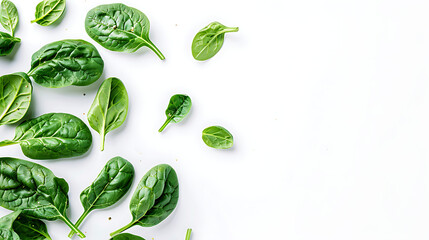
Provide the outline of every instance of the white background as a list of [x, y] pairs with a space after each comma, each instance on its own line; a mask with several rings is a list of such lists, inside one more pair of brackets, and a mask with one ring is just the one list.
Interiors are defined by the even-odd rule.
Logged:
[[[159, 225], [151, 228], [134, 227], [128, 231], [151, 240], [183, 240], [187, 228], [193, 228], [192, 240], [286, 239], [291, 240], [429, 240], [429, 177], [428, 173], [429, 141], [429, 2], [425, 0], [365, 0], [237, 1], [228, 0], [206, 1], [180, 1], [174, 0], [154, 1], [128, 0], [123, 2], [144, 12], [151, 21], [150, 38], [165, 55], [167, 60], [162, 61], [147, 48], [131, 54], [108, 51], [90, 39], [84, 30], [84, 18], [89, 9], [111, 0], [69, 0], [64, 18], [56, 26], [44, 27], [31, 23], [37, 0], [13, 0], [19, 9], [20, 23], [15, 35], [23, 40], [12, 56], [0, 58], [0, 75], [29, 70], [31, 55], [45, 44], [62, 39], [84, 39], [96, 45], [105, 62], [103, 78], [88, 87], [46, 88], [34, 84], [33, 100], [29, 116], [34, 117], [51, 112], [69, 112], [87, 121], [85, 116], [103, 79], [114, 76], [124, 81], [130, 97], [129, 115], [123, 126], [107, 135], [105, 151], [99, 152], [99, 135], [93, 130], [93, 146], [89, 153], [79, 158], [37, 162], [52, 169], [57, 176], [65, 178], [70, 186], [70, 217], [74, 222], [83, 210], [78, 196], [94, 179], [109, 158], [119, 155], [132, 162], [136, 170], [136, 176], [131, 190], [122, 201], [109, 209], [93, 211], [81, 227], [90, 240], [109, 239], [108, 234], [131, 221], [128, 204], [137, 183], [147, 170], [159, 163], [168, 163], [176, 169], [180, 182], [180, 201], [174, 213]], [[194, 61], [190, 48], [194, 34], [212, 21], [218, 21], [230, 27], [240, 26], [240, 32], [226, 35], [224, 46], [215, 57], [205, 62]], [[170, 124], [162, 134], [156, 132], [165, 120], [164, 112], [170, 96], [177, 93], [186, 93], [193, 99], [193, 107], [187, 119], [179, 124]], [[201, 141], [201, 130], [210, 125], [222, 125], [234, 134], [235, 146], [227, 151], [211, 149]], [[69, 229], [60, 221], [47, 223], [53, 240], [65, 240]], [[0, 148], [0, 156], [25, 158], [18, 145]], [[1, 126], [0, 139], [13, 138], [15, 126]], [[9, 212], [1, 208], [1, 215]]]

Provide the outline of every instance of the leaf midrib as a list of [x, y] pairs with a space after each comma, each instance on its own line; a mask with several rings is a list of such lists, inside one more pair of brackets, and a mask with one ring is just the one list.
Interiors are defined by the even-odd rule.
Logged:
[[16, 93], [12, 102], [11, 100], [11, 102], [7, 107], [0, 117], [0, 122], [3, 119], [6, 114], [17, 98], [19, 91], [20, 87], [21, 88], [23, 81], [21, 80], [19, 87], [18, 89], [17, 87], [17, 93], [16, 91], [17, 95]]
[[[33, 22], [37, 22], [41, 20], [42, 20], [52, 12], [62, 1], [63, 0], [58, 0], [56, 4], [55, 4], [53, 8], [50, 9], [47, 13], [40, 17], [34, 20], [33, 21]], [[43, 6], [45, 6], [44, 4]]]

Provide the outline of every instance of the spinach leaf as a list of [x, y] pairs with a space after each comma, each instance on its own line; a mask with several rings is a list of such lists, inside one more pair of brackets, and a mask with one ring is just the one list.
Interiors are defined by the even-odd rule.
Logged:
[[226, 129], [220, 126], [212, 126], [203, 130], [202, 137], [203, 141], [205, 142], [207, 146], [218, 149], [227, 149], [232, 147], [233, 145], [233, 137], [231, 133]]
[[0, 239], [3, 240], [20, 240], [20, 237], [11, 229], [0, 229]]
[[35, 22], [42, 26], [46, 26], [50, 25], [59, 19], [63, 13], [65, 9], [66, 5], [66, 0], [43, 0], [43, 1], [39, 3], [36, 7], [35, 18], [37, 19], [30, 21], [33, 23]]
[[20, 39], [12, 36], [7, 33], [3, 32], [0, 32], [0, 56], [5, 56], [11, 53], [15, 45], [21, 41]]
[[7, 0], [2, 0], [1, 4], [0, 5], [0, 22], [3, 27], [10, 32], [11, 35], [14, 36], [15, 29], [18, 23], [19, 19], [18, 12], [16, 7], [11, 1]]
[[15, 123], [22, 119], [26, 113], [29, 107], [31, 102], [32, 92], [32, 87], [31, 82], [29, 78], [25, 73], [20, 72], [17, 73], [6, 75], [0, 77], [0, 125], [11, 124]]
[[150, 227], [158, 224], [170, 215], [175, 208], [177, 204], [179, 196], [179, 185], [176, 173], [172, 167], [166, 164], [160, 164], [149, 170], [143, 177], [139, 183], [130, 202], [130, 209], [132, 216], [132, 220], [129, 224], [110, 234], [112, 236], [120, 233], [135, 225], [139, 225], [143, 227]]
[[15, 144], [20, 144], [22, 150], [25, 156], [34, 159], [52, 159], [72, 157], [81, 155], [88, 151], [92, 142], [92, 137], [89, 129], [82, 120], [72, 115], [64, 113], [49, 113], [33, 119], [23, 122], [15, 129], [15, 136], [13, 140], [5, 140], [0, 143], [0, 147]]
[[45, 87], [56, 88], [64, 87], [72, 85], [81, 86], [85, 86], [91, 84], [100, 78], [102, 74], [104, 66], [104, 63], [97, 49], [90, 43], [83, 40], [63, 40], [48, 44], [43, 47], [32, 55], [31, 68], [28, 74], [30, 76], [35, 80], [35, 82]]
[[14, 221], [13, 225], [13, 229], [19, 236], [21, 240], [52, 240], [48, 232], [46, 225], [43, 221], [30, 217], [29, 217], [22, 214]]
[[134, 52], [143, 46], [146, 46], [155, 52], [162, 61], [165, 58], [158, 48], [150, 41], [149, 36], [150, 23], [146, 15], [137, 9], [125, 5], [120, 3], [115, 3], [98, 6], [89, 11], [86, 17], [85, 26], [86, 31], [90, 37], [104, 47], [112, 51], [127, 52]]
[[111, 240], [146, 240], [143, 238], [132, 234], [126, 233], [123, 233], [119, 234], [110, 239]]
[[170, 98], [170, 101], [168, 106], [165, 112], [167, 119], [164, 123], [159, 130], [159, 132], [162, 132], [167, 125], [172, 121], [176, 123], [180, 122], [186, 117], [189, 112], [191, 108], [192, 104], [191, 100], [189, 96], [180, 94], [176, 94]]
[[186, 234], [185, 240], [190, 240], [192, 229], [190, 228], [188, 228]]
[[[92, 210], [105, 208], [114, 204], [122, 198], [128, 191], [132, 183], [134, 175], [134, 170], [133, 165], [122, 157], [115, 157], [109, 160], [93, 183], [81, 193], [80, 198], [85, 211], [74, 225], [78, 228], [85, 218]], [[68, 237], [72, 237], [75, 233], [71, 231]]]
[[199, 31], [194, 38], [192, 44], [192, 53], [193, 57], [197, 60], [202, 61], [209, 59], [218, 53], [223, 44], [225, 33], [232, 32], [236, 32], [240, 29], [237, 27], [227, 27], [223, 25], [218, 22], [212, 22], [207, 26]]
[[12, 229], [13, 224], [14, 222], [18, 217], [21, 213], [21, 211], [19, 210], [14, 212], [13, 212], [0, 218], [0, 229]]
[[85, 235], [71, 223], [66, 214], [67, 209], [69, 204], [68, 195], [67, 195], [69, 188], [67, 183], [64, 179], [58, 178], [48, 169], [38, 164], [20, 159], [3, 157], [5, 158], [0, 158], [0, 185], [0, 206], [10, 210], [16, 211], [21, 210], [23, 214], [36, 218], [51, 220], [62, 220], [72, 229], [77, 232], [79, 237], [83, 238]]
[[100, 134], [101, 138], [101, 151], [105, 150], [104, 149], [105, 135], [109, 132], [117, 128], [122, 125], [126, 118], [128, 110], [128, 95], [125, 87], [121, 81], [117, 78], [107, 78], [102, 84], [99, 89], [92, 105], [87, 115], [90, 126]]

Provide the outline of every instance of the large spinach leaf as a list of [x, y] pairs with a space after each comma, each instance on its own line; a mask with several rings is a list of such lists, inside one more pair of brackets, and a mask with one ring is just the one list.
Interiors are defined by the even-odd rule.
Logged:
[[[84, 208], [84, 212], [75, 224], [78, 228], [86, 217], [92, 210], [106, 208], [114, 204], [122, 198], [128, 191], [132, 183], [134, 175], [134, 169], [132, 164], [122, 157], [115, 157], [109, 160], [93, 183], [82, 192], [80, 196], [81, 201]], [[74, 236], [74, 231], [70, 231], [69, 237]]]
[[14, 37], [9, 34], [4, 32], [0, 32], [0, 56], [5, 56], [11, 53], [15, 45], [21, 41], [19, 38]]
[[52, 159], [72, 157], [81, 155], [88, 151], [92, 142], [92, 137], [89, 129], [82, 120], [72, 115], [64, 113], [49, 113], [22, 123], [15, 129], [15, 136], [13, 140], [7, 140], [0, 142], [0, 146], [5, 146], [15, 144], [20, 144], [22, 150], [25, 156], [35, 159]]
[[10, 210], [16, 211], [20, 210], [23, 214], [37, 218], [49, 220], [62, 220], [72, 229], [77, 232], [79, 237], [85, 237], [85, 235], [71, 223], [67, 216], [66, 211], [69, 204], [68, 195], [67, 195], [69, 188], [67, 183], [64, 179], [58, 178], [48, 169], [36, 163], [14, 158], [0, 158], [0, 206]]
[[190, 97], [186, 95], [180, 94], [176, 94], [170, 98], [170, 101], [165, 113], [167, 117], [166, 121], [164, 123], [159, 130], [159, 132], [162, 132], [167, 125], [172, 121], [176, 123], [180, 122], [186, 117], [189, 112], [191, 108], [192, 104]]
[[150, 23], [146, 15], [137, 9], [125, 5], [120, 3], [101, 5], [94, 8], [88, 12], [85, 22], [85, 29], [89, 36], [101, 45], [106, 48], [113, 51], [128, 52], [134, 52], [143, 46], [146, 46], [155, 52], [162, 61], [165, 58], [158, 48], [150, 41], [149, 36]]
[[0, 22], [3, 27], [10, 32], [11, 35], [14, 36], [15, 29], [18, 23], [19, 19], [18, 12], [16, 7], [11, 1], [7, 0], [2, 0], [1, 4], [0, 5]]
[[132, 222], [109, 235], [113, 236], [122, 232], [133, 226], [138, 225], [145, 227], [150, 227], [158, 224], [170, 215], [176, 207], [179, 196], [179, 185], [176, 173], [172, 167], [166, 164], [160, 164], [149, 170], [143, 177], [139, 183], [130, 202], [130, 209], [132, 216]]
[[227, 149], [232, 147], [233, 145], [233, 137], [231, 133], [226, 129], [220, 126], [212, 126], [203, 130], [202, 137], [203, 141], [205, 142], [207, 146], [218, 149]]
[[110, 240], [146, 240], [143, 238], [132, 234], [126, 233], [123, 233], [119, 234], [111, 238]]
[[15, 123], [22, 119], [26, 113], [29, 107], [31, 102], [32, 92], [32, 87], [31, 82], [29, 78], [25, 73], [20, 72], [17, 73], [6, 75], [0, 77], [0, 125], [11, 124]]
[[102, 84], [99, 89], [92, 105], [87, 115], [90, 126], [100, 134], [101, 139], [100, 148], [102, 152], [104, 149], [105, 135], [109, 132], [117, 128], [122, 125], [126, 118], [128, 110], [128, 95], [125, 87], [121, 81], [117, 78], [107, 78]]
[[192, 54], [195, 59], [201, 61], [207, 60], [217, 54], [223, 45], [225, 33], [232, 32], [236, 32], [240, 29], [237, 27], [227, 27], [223, 25], [218, 22], [212, 22], [207, 26], [199, 31], [194, 38], [192, 44]]
[[36, 6], [35, 19], [30, 22], [34, 23], [35, 22], [42, 26], [46, 26], [50, 25], [59, 19], [63, 13], [65, 9], [66, 5], [66, 0], [44, 0], [41, 2]]
[[56, 88], [64, 87], [72, 85], [81, 86], [89, 85], [99, 79], [102, 74], [104, 66], [104, 63], [97, 49], [90, 43], [83, 40], [63, 40], [48, 44], [43, 47], [32, 55], [31, 68], [28, 74], [30, 76], [35, 80], [35, 82], [45, 87]]

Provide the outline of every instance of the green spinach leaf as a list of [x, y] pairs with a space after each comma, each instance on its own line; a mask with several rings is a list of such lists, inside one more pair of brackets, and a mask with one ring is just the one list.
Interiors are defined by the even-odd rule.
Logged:
[[11, 53], [15, 45], [21, 41], [19, 38], [14, 37], [9, 34], [4, 32], [0, 32], [0, 56], [5, 56]]
[[63, 40], [48, 44], [43, 47], [32, 55], [31, 68], [28, 74], [30, 76], [35, 80], [35, 82], [45, 87], [56, 88], [64, 87], [72, 85], [81, 86], [85, 86], [91, 84], [100, 78], [102, 74], [104, 66], [104, 63], [97, 49], [91, 44], [83, 40]]
[[175, 123], [179, 123], [180, 122], [186, 117], [189, 112], [191, 108], [192, 104], [191, 100], [189, 96], [180, 94], [176, 94], [170, 98], [170, 101], [168, 106], [165, 112], [167, 119], [166, 120], [159, 130], [159, 132], [162, 132], [167, 125], [172, 121]]
[[14, 221], [13, 225], [13, 229], [19, 236], [21, 240], [52, 240], [49, 234], [45, 223], [41, 220], [26, 216], [22, 214]]
[[207, 146], [218, 149], [227, 149], [232, 147], [233, 145], [233, 137], [231, 133], [226, 129], [220, 126], [212, 126], [203, 130], [202, 137], [203, 141], [205, 142]]
[[126, 233], [123, 233], [119, 234], [110, 239], [111, 240], [146, 240], [143, 238], [132, 234]]
[[83, 238], [85, 235], [71, 223], [66, 214], [67, 209], [69, 204], [68, 195], [67, 195], [69, 188], [67, 183], [64, 179], [58, 178], [48, 169], [38, 164], [20, 159], [4, 157], [6, 158], [0, 158], [0, 185], [0, 206], [10, 210], [16, 211], [21, 210], [23, 214], [36, 218], [51, 220], [62, 220], [72, 229], [77, 232], [79, 237]]
[[224, 37], [225, 33], [232, 32], [236, 32], [240, 29], [237, 27], [227, 27], [223, 25], [218, 22], [212, 22], [207, 26], [199, 31], [194, 38], [192, 44], [192, 53], [193, 57], [197, 60], [202, 61], [209, 59], [218, 53], [222, 46], [224, 41]]
[[29, 78], [25, 73], [20, 72], [17, 73], [6, 75], [0, 77], [0, 125], [11, 124], [15, 123], [22, 119], [26, 113], [29, 107], [31, 102], [32, 92], [32, 86], [31, 82]]
[[13, 140], [7, 140], [0, 142], [0, 146], [4, 146], [16, 144], [20, 144], [22, 150], [25, 156], [34, 159], [52, 159], [72, 157], [81, 155], [88, 151], [92, 142], [92, 137], [89, 129], [82, 120], [72, 115], [64, 113], [49, 113], [22, 123], [15, 129], [15, 136]]
[[127, 52], [134, 52], [143, 46], [146, 46], [155, 52], [162, 61], [165, 58], [158, 48], [150, 41], [149, 36], [150, 23], [146, 15], [137, 9], [125, 5], [120, 3], [115, 3], [98, 6], [89, 11], [86, 17], [85, 26], [86, 31], [90, 37], [104, 47], [112, 51]]
[[185, 240], [190, 240], [192, 229], [190, 228], [188, 228], [186, 234]]
[[30, 21], [33, 23], [35, 22], [42, 26], [46, 26], [50, 25], [59, 19], [63, 13], [65, 9], [66, 5], [66, 0], [43, 0], [43, 1], [39, 3], [36, 7], [35, 18], [37, 19]]
[[160, 164], [149, 170], [143, 177], [139, 183], [130, 202], [130, 209], [132, 217], [132, 222], [109, 235], [113, 236], [120, 233], [135, 225], [139, 225], [143, 227], [150, 227], [158, 224], [170, 215], [176, 207], [179, 196], [179, 185], [176, 173], [172, 167], [166, 164]]
[[104, 149], [105, 135], [109, 132], [117, 128], [123, 124], [126, 118], [128, 110], [128, 95], [125, 87], [121, 81], [117, 78], [108, 78], [103, 82], [98, 91], [94, 101], [87, 115], [90, 126], [100, 134], [101, 140], [101, 151], [105, 150]]
[[3, 240], [21, 240], [19, 236], [11, 229], [0, 229], [0, 239]]
[[14, 36], [15, 29], [18, 23], [19, 19], [18, 12], [16, 7], [11, 1], [7, 0], [2, 0], [1, 4], [0, 5], [0, 22], [3, 27], [10, 32], [11, 35]]
[[[134, 170], [133, 165], [122, 157], [115, 157], [109, 160], [93, 183], [81, 193], [80, 198], [85, 211], [74, 225], [78, 228], [86, 217], [92, 210], [106, 208], [118, 202], [128, 191], [132, 183], [134, 175]], [[68, 237], [72, 237], [75, 233], [71, 231]]]

